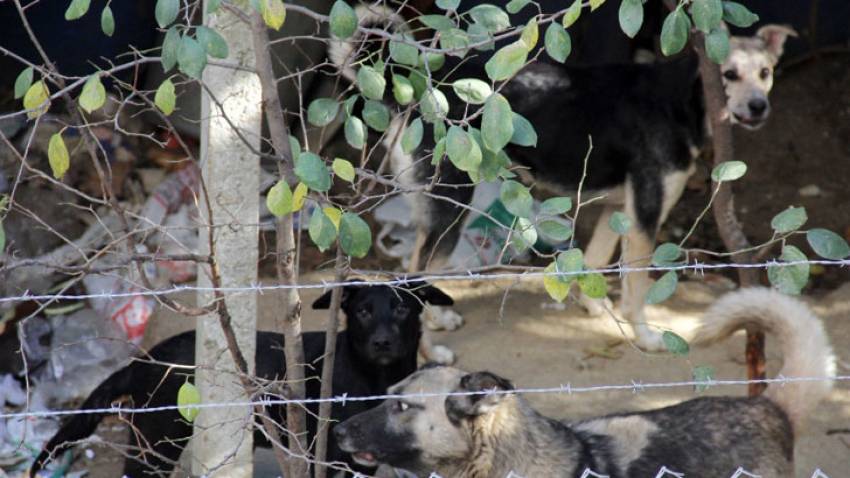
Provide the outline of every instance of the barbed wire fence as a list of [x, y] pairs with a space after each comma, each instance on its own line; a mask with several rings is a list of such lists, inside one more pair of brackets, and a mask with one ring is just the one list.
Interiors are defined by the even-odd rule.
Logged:
[[[780, 289], [800, 291], [807, 281], [810, 266], [843, 267], [850, 265], [847, 258], [830, 258], [841, 245], [831, 236], [814, 241], [802, 228], [798, 212], [783, 220], [770, 240], [752, 248], [765, 254], [751, 263], [720, 262], [712, 263], [689, 260], [690, 253], [725, 259], [743, 251], [721, 253], [684, 248], [690, 233], [656, 265], [642, 266], [618, 262], [609, 267], [584, 267], [566, 271], [558, 260], [560, 252], [542, 253], [531, 244], [521, 246], [551, 263], [554, 269], [501, 263], [477, 268], [430, 270], [408, 275], [386, 270], [356, 269], [353, 257], [360, 257], [362, 246], [342, 243], [340, 225], [329, 240], [318, 232], [314, 238], [303, 203], [315, 203], [314, 214], [323, 225], [340, 221], [340, 215], [364, 216], [392, 197], [419, 193], [433, 195], [433, 187], [453, 185], [439, 183], [436, 173], [430, 185], [415, 185], [385, 172], [392, 153], [362, 144], [356, 151], [361, 163], [355, 167], [356, 161], [338, 167], [327, 147], [327, 139], [344, 129], [347, 143], [366, 143], [366, 139], [349, 139], [349, 122], [354, 123], [352, 137], [369, 136], [369, 143], [394, 145], [405, 140], [400, 129], [394, 136], [365, 112], [359, 114], [347, 103], [355, 94], [355, 87], [336, 83], [327, 97], [346, 117], [334, 110], [332, 121], [325, 123], [327, 103], [314, 106], [301, 84], [308, 75], [316, 73], [340, 80], [341, 74], [332, 64], [321, 62], [275, 76], [274, 80], [292, 86], [297, 93], [297, 111], [286, 111], [282, 130], [284, 141], [264, 141], [262, 151], [252, 147], [248, 138], [242, 138], [244, 146], [279, 169], [263, 187], [279, 234], [282, 228], [295, 232], [294, 257], [302, 258], [304, 230], [322, 251], [338, 247], [337, 260], [329, 259], [337, 276], [345, 277], [354, 273], [367, 279], [350, 281], [339, 279], [306, 283], [278, 278], [278, 283], [255, 283], [224, 287], [214, 268], [202, 269], [217, 262], [216, 252], [201, 254], [184, 239], [187, 231], [197, 236], [202, 228], [208, 228], [211, 243], [214, 230], [231, 227], [268, 228], [269, 223], [244, 221], [235, 215], [231, 223], [217, 224], [197, 210], [199, 204], [210, 202], [203, 177], [194, 184], [178, 183], [180, 193], [189, 199], [177, 207], [188, 206], [196, 217], [191, 224], [169, 225], [132, 199], [137, 190], [119, 194], [112, 179], [120, 174], [115, 150], [124, 147], [122, 140], [138, 141], [132, 147], [141, 145], [166, 146], [166, 141], [133, 123], [142, 111], [152, 116], [169, 131], [169, 141], [176, 143], [177, 156], [165, 162], [176, 167], [203, 162], [189, 140], [174, 126], [175, 89], [191, 83], [203, 84], [197, 64], [202, 63], [237, 70], [245, 68], [231, 59], [221, 58], [218, 38], [206, 30], [196, 30], [194, 36], [189, 33], [199, 12], [204, 8], [202, 1], [157, 2], [167, 6], [177, 3], [177, 14], [164, 26], [157, 17], [161, 33], [176, 34], [179, 41], [203, 43], [201, 54], [194, 50], [167, 67], [174, 44], [164, 43], [159, 57], [154, 50], [132, 50], [126, 62], [99, 67], [93, 75], [76, 76], [63, 73], [46, 54], [27, 19], [26, 11], [37, 4], [14, 0], [14, 5], [41, 58], [34, 61], [0, 45], [0, 52], [17, 60], [24, 69], [19, 79], [24, 109], [0, 116], [0, 120], [29, 119], [16, 136], [1, 133], [5, 165], [14, 164], [11, 189], [0, 198], [0, 277], [6, 281], [0, 303], [7, 312], [0, 324], [14, 321], [20, 325], [35, 316], [66, 313], [64, 301], [112, 301], [142, 297], [155, 299], [159, 305], [193, 317], [212, 311], [227, 316], [224, 295], [339, 288], [354, 285], [399, 287], [424, 280], [432, 282], [449, 281], [483, 282], [504, 280], [531, 281], [556, 278], [567, 284], [574, 278], [596, 275], [621, 277], [630, 273], [647, 272], [702, 273], [706, 271], [751, 269], [772, 271], [771, 282]], [[355, 32], [372, 37], [360, 44], [358, 52], [368, 54], [375, 43], [392, 43], [416, 49], [416, 56], [427, 59], [420, 65], [405, 67], [428, 79], [418, 99], [396, 114], [408, 118], [428, 107], [444, 85], [436, 78], [437, 70], [429, 55], [451, 55], [498, 40], [516, 40], [533, 30], [536, 43], [537, 26], [557, 25], [560, 18], [573, 14], [573, 6], [554, 13], [539, 12], [533, 25], [507, 25], [504, 30], [463, 45], [438, 45], [438, 36], [421, 39], [370, 26], [353, 27]], [[352, 397], [346, 396], [263, 398], [253, 385], [245, 385], [250, 400], [196, 403], [159, 407], [113, 407], [85, 410], [51, 409], [0, 414], [0, 419], [38, 419], [90, 414], [120, 414], [151, 413], [170, 410], [250, 407], [258, 417], [265, 417], [263, 410], [273, 404], [291, 407], [315, 404], [345, 404], [350, 402], [401, 397], [390, 394]], [[567, 395], [607, 391], [630, 391], [636, 394], [647, 390], [690, 387], [802, 383], [817, 381], [848, 381], [849, 375], [829, 377], [781, 377], [751, 380], [727, 380], [715, 379], [645, 383], [639, 382], [574, 387], [568, 382], [544, 388], [519, 388], [515, 393]], [[12, 214], [29, 219], [29, 226], [43, 229], [63, 249], [25, 257], [17, 257], [24, 244], [11, 242], [6, 253], [6, 235], [2, 228]], [[87, 228], [76, 240], [52, 216], [21, 198], [29, 182], [66, 194], [53, 207], [64, 214], [84, 216]], [[213, 277], [212, 286], [156, 284], [150, 266], [189, 262]], [[265, 45], [295, 43], [299, 39], [324, 45], [331, 41], [323, 28], [335, 29], [335, 14], [325, 15], [299, 5], [287, 5], [288, 10], [315, 21], [315, 29], [301, 37], [280, 38]], [[267, 428], [261, 431], [291, 458], [340, 470], [340, 466], [309, 455], [291, 437], [298, 433], [278, 423], [277, 429]], [[212, 2], [242, 22], [255, 23], [260, 16], [267, 25], [283, 20], [277, 6], [283, 2], [262, 0], [259, 13], [228, 2]], [[157, 89], [147, 89], [120, 76], [123, 72], [161, 63], [167, 71], [178, 63], [180, 75], [163, 81]], [[487, 219], [507, 236], [500, 260], [515, 237], [522, 237], [529, 229], [516, 219], [506, 224], [485, 208], [452, 203], [464, 211]], [[785, 242], [799, 234], [807, 234], [810, 244], [826, 259], [810, 259]], [[212, 303], [189, 306], [171, 297], [184, 292], [208, 292], [214, 295]], [[474, 106], [457, 119], [444, 118], [443, 127], [470, 126], [483, 112]], [[94, 288], [82, 287], [86, 279], [98, 275], [113, 279], [112, 291], [97, 292]], [[565, 212], [554, 214], [570, 222], [577, 219], [580, 209], [597, 201], [599, 196], [577, 201], [572, 215]], [[94, 187], [80, 186], [80, 164], [89, 166], [96, 183]], [[351, 184], [348, 191], [325, 189], [323, 179]], [[314, 170], [298, 172], [293, 165], [301, 153]], [[279, 262], [293, 253], [278, 246], [271, 254]], [[784, 248], [779, 259], [763, 260], [777, 244]], [[23, 303], [36, 303], [35, 307], [16, 316], [15, 307]], [[356, 239], [363, 229], [351, 218], [348, 227]], [[57, 114], [47, 113], [52, 103], [63, 103], [65, 112]], [[205, 90], [214, 104], [221, 105], [228, 99]], [[370, 86], [358, 85], [361, 99], [367, 101]], [[80, 13], [82, 2], [70, 2], [69, 12]], [[663, 468], [657, 476], [680, 476], [677, 472]], [[432, 151], [416, 161], [429, 162], [436, 153]], [[460, 395], [459, 393], [411, 395], [421, 397]], [[300, 124], [300, 139], [287, 134]], [[41, 275], [53, 277], [53, 284], [40, 283]], [[173, 204], [166, 205], [164, 215], [173, 215]], [[167, 250], [162, 244], [167, 240], [178, 244]], [[104, 129], [122, 135], [105, 138]], [[578, 2], [579, 8], [591, 7], [594, 2]], [[753, 476], [742, 468], [734, 476]], [[293, 229], [292, 222], [296, 211], [299, 215], [298, 225]], [[107, 95], [102, 80], [112, 80]], [[588, 469], [583, 476], [601, 476]], [[333, 320], [329, 322], [328, 331], [336, 331]], [[644, 257], [639, 262], [652, 262], [653, 257]], [[316, 163], [311, 155], [324, 155]], [[818, 470], [812, 478], [826, 476]], [[315, 180], [316, 170], [325, 175]], [[524, 65], [533, 62], [533, 58], [520, 62]], [[20, 350], [26, 366], [26, 351]], [[593, 158], [589, 152], [584, 165]], [[78, 99], [70, 95], [80, 90]], [[222, 109], [224, 120], [231, 121]], [[231, 351], [238, 358], [239, 350]]]

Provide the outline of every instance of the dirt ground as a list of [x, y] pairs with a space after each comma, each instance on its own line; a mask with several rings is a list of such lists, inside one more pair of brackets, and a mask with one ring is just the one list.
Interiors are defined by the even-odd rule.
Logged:
[[[717, 378], [744, 378], [742, 335], [712, 347], [693, 351], [687, 359], [641, 353], [622, 343], [610, 346], [622, 338], [612, 319], [589, 319], [575, 304], [558, 311], [537, 282], [510, 283], [502, 282], [481, 284], [441, 283], [457, 300], [457, 309], [466, 319], [466, 325], [457, 331], [437, 334], [437, 342], [450, 346], [458, 355], [458, 365], [469, 370], [488, 369], [512, 379], [520, 387], [550, 387], [568, 383], [575, 386], [661, 382], [688, 380], [693, 365], [714, 366]], [[772, 97], [773, 112], [769, 124], [757, 132], [736, 132], [737, 158], [749, 163], [749, 173], [735, 184], [737, 210], [753, 243], [770, 239], [769, 219], [789, 205], [806, 206], [810, 227], [825, 227], [845, 235], [850, 234], [850, 122], [850, 55], [824, 57], [780, 71]], [[811, 424], [796, 441], [797, 476], [809, 477], [817, 467], [832, 478], [850, 476], [850, 384], [842, 382], [811, 418]], [[624, 410], [641, 410], [672, 404], [696, 395], [687, 387], [638, 392], [627, 391], [528, 396], [543, 413], [562, 418], [575, 419]], [[839, 374], [850, 374], [850, 275], [845, 268], [816, 269], [810, 286], [804, 292], [805, 300], [823, 317], [839, 359]], [[715, 274], [683, 281], [673, 299], [648, 309], [650, 321], [673, 329], [687, 338], [700, 312], [733, 283]], [[662, 240], [681, 237], [708, 200], [707, 167], [703, 167], [662, 231]], [[193, 326], [192, 320], [160, 312], [149, 327], [148, 344]], [[82, 459], [94, 478], [118, 477], [119, 460], [113, 453], [97, 451], [93, 462]], [[687, 246], [723, 250], [711, 220], [701, 225]], [[260, 295], [261, 328], [272, 329], [276, 307], [273, 294]], [[307, 329], [320, 329], [324, 315], [304, 308]], [[769, 372], [774, 373], [781, 360], [768, 337]], [[743, 387], [715, 387], [706, 393], [744, 395]], [[99, 433], [114, 439], [116, 421], [101, 427]], [[304, 293], [305, 305], [318, 295], [317, 290]], [[323, 277], [310, 273], [302, 279], [307, 283]], [[273, 476], [268, 468], [260, 468], [256, 476]], [[611, 287], [618, 291], [619, 284], [612, 280]]]

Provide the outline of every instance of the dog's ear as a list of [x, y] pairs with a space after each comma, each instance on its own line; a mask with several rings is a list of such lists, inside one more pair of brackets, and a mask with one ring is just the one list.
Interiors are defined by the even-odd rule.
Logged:
[[488, 371], [469, 373], [461, 378], [459, 387], [454, 391], [464, 393], [474, 393], [469, 395], [453, 395], [446, 398], [446, 410], [449, 418], [453, 421], [457, 421], [461, 418], [475, 417], [488, 413], [501, 403], [515, 387], [509, 381]]
[[759, 28], [755, 35], [763, 40], [768, 51], [777, 59], [781, 57], [784, 51], [784, 44], [789, 36], [794, 37], [798, 36], [797, 32], [790, 27], [782, 25], [770, 24]]
[[[331, 296], [334, 288], [331, 288], [314, 301], [311, 308], [318, 310], [330, 308]], [[343, 287], [341, 300], [341, 304], [344, 304], [352, 296], [353, 292], [360, 288], [362, 286], [349, 285]]]
[[454, 304], [454, 302], [452, 298], [440, 289], [425, 281], [418, 281], [414, 282], [409, 282], [405, 285], [411, 292], [423, 302], [439, 306], [450, 306]]

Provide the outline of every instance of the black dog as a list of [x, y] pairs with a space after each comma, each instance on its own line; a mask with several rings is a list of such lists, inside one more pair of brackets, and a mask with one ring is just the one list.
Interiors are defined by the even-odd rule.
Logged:
[[[341, 306], [347, 318], [347, 329], [338, 334], [335, 361], [333, 395], [364, 396], [385, 394], [388, 387], [416, 370], [418, 345], [421, 332], [420, 316], [424, 301], [436, 305], [452, 305], [454, 300], [434, 286], [421, 281], [400, 288], [385, 286], [345, 286]], [[80, 408], [85, 409], [108, 408], [117, 398], [130, 395], [134, 407], [158, 407], [176, 404], [178, 390], [193, 372], [170, 369], [167, 364], [194, 365], [195, 331], [189, 331], [161, 342], [149, 352], [149, 358], [159, 364], [136, 361], [114, 373], [94, 390]], [[177, 410], [155, 413], [142, 413], [130, 417], [134, 431], [131, 435], [131, 446], [138, 446], [142, 451], [125, 462], [124, 477], [137, 478], [157, 473], [168, 477], [192, 434], [192, 425], [181, 418]], [[32, 478], [51, 458], [94, 432], [103, 415], [99, 414], [74, 415], [64, 424], [36, 459], [30, 472]], [[282, 334], [269, 332], [257, 332], [256, 375], [265, 380], [283, 380], [285, 372]], [[325, 339], [325, 332], [303, 333], [305, 359], [310, 366], [306, 371], [306, 396], [311, 399], [320, 397], [320, 380]], [[338, 422], [377, 405], [378, 401], [354, 401], [332, 408], [331, 418]], [[338, 449], [333, 435], [329, 435], [328, 461], [349, 461], [349, 457]], [[317, 406], [308, 406], [308, 443], [315, 437]], [[330, 290], [313, 303], [313, 309], [327, 309], [330, 305]], [[280, 423], [285, 423], [284, 406], [274, 406], [269, 413]], [[261, 433], [255, 432], [255, 443], [260, 446], [271, 446]]]

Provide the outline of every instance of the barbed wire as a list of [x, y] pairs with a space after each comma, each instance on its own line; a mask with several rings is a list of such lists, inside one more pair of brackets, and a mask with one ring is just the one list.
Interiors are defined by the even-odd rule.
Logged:
[[396, 287], [426, 282], [457, 281], [493, 281], [509, 279], [533, 279], [556, 276], [565, 277], [596, 273], [606, 275], [615, 273], [620, 275], [637, 272], [670, 271], [691, 271], [702, 274], [705, 270], [744, 269], [780, 267], [790, 267], [802, 265], [815, 265], [845, 267], [850, 265], [850, 259], [834, 260], [813, 260], [780, 262], [773, 260], [756, 263], [703, 263], [696, 261], [692, 263], [667, 266], [655, 266], [633, 267], [620, 266], [564, 272], [546, 272], [541, 269], [518, 272], [481, 273], [477, 272], [455, 273], [431, 273], [419, 275], [411, 274], [388, 280], [377, 280], [323, 281], [295, 284], [254, 284], [247, 286], [213, 287], [190, 285], [179, 285], [164, 289], [121, 292], [111, 292], [76, 294], [30, 294], [26, 291], [23, 295], [2, 297], [0, 303], [49, 300], [76, 300], [106, 298], [119, 298], [139, 296], [163, 296], [186, 292], [223, 292], [228, 293], [251, 292], [263, 293], [267, 291], [286, 290], [325, 289], [349, 286], [385, 286]]
[[325, 398], [285, 399], [267, 399], [175, 405], [141, 408], [126, 408], [118, 406], [79, 410], [50, 410], [21, 412], [0, 414], [0, 419], [19, 418], [42, 418], [75, 415], [130, 413], [151, 413], [184, 409], [208, 409], [284, 405], [306, 405], [326, 402], [344, 404], [351, 402], [357, 402], [409, 398], [435, 398], [518, 394], [572, 394], [612, 391], [630, 391], [638, 393], [651, 389], [663, 389], [681, 387], [693, 387], [734, 386], [756, 384], [777, 384], [781, 386], [788, 384], [833, 381], [841, 382], [850, 381], [850, 375], [795, 377], [785, 377], [781, 375], [773, 378], [757, 379], [721, 379], [691, 380], [671, 382], [653, 382], [645, 383], [634, 380], [627, 384], [609, 384], [589, 386], [573, 386], [568, 382], [554, 387], [520, 388], [509, 390], [459, 391], [445, 392], [428, 392], [397, 394], [384, 394], [352, 397], [346, 394]]

